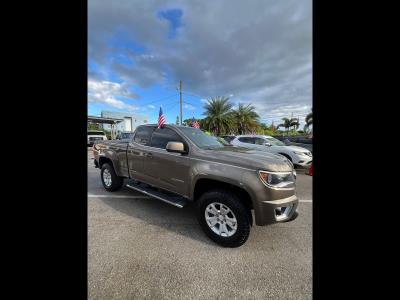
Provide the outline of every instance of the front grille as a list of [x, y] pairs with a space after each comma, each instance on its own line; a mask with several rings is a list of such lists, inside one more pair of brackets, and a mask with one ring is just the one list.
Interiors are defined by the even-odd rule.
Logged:
[[89, 137], [89, 141], [103, 140], [103, 138], [101, 137]]

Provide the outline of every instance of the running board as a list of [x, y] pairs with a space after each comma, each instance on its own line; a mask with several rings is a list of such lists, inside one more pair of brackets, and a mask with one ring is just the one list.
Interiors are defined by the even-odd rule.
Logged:
[[175, 195], [174, 196], [170, 195], [167, 195], [167, 194], [154, 189], [148, 186], [141, 185], [140, 183], [130, 183], [125, 186], [133, 190], [138, 191], [144, 194], [155, 198], [162, 201], [180, 208], [182, 208], [187, 204], [187, 200], [184, 197]]

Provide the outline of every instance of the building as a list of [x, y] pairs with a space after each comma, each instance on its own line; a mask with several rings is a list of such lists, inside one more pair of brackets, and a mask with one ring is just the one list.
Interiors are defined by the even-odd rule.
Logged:
[[[116, 124], [116, 132], [129, 131], [134, 131], [138, 125], [148, 124], [149, 117], [140, 115], [132, 114], [125, 112], [120, 112], [102, 111], [101, 113], [101, 117], [104, 118], [123, 119], [123, 122], [120, 122]], [[111, 125], [107, 124], [103, 124], [103, 129], [106, 130], [111, 130]]]

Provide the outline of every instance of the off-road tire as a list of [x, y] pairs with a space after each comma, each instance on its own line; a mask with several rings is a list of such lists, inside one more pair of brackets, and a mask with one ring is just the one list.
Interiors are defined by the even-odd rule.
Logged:
[[[197, 217], [200, 225], [208, 237], [218, 244], [224, 247], [239, 247], [247, 241], [250, 233], [251, 222], [249, 217], [250, 209], [244, 205], [236, 195], [226, 190], [220, 189], [215, 189], [206, 192], [202, 195], [200, 197], [197, 202]], [[231, 237], [224, 237], [217, 234], [210, 228], [205, 219], [205, 211], [208, 205], [214, 202], [218, 202], [224, 204], [233, 212], [237, 220], [237, 230]]]
[[[104, 163], [101, 168], [101, 179], [103, 186], [106, 190], [111, 192], [114, 191], [115, 191], [121, 188], [123, 184], [123, 177], [117, 176], [114, 169], [112, 165], [108, 163]], [[106, 184], [104, 177], [104, 173], [105, 171], [107, 172], [108, 171], [111, 176], [111, 184], [109, 185]]]

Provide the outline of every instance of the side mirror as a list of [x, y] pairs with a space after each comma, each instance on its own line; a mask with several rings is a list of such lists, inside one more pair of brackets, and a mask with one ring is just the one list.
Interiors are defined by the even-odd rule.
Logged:
[[187, 153], [186, 152], [184, 148], [184, 144], [181, 142], [168, 142], [166, 146], [166, 150], [169, 152], [183, 153]]

